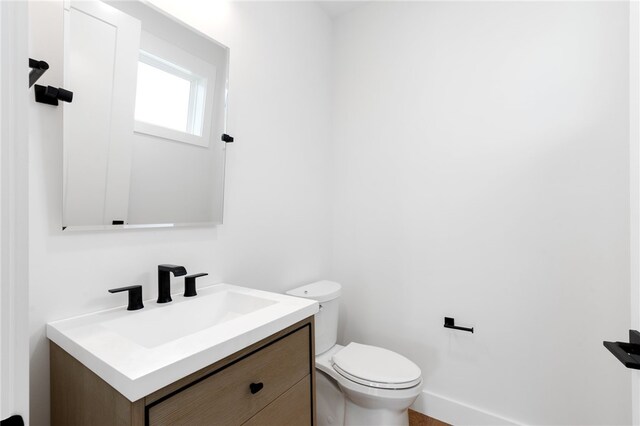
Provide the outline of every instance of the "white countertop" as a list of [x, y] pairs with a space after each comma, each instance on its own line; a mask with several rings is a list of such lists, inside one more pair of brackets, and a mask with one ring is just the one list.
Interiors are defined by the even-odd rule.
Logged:
[[[179, 294], [173, 296], [173, 302], [159, 305], [153, 300], [147, 300], [143, 309], [135, 311], [127, 311], [125, 306], [49, 323], [46, 330], [47, 337], [116, 389], [131, 401], [135, 401], [202, 368], [218, 361], [281, 330], [318, 312], [318, 303], [312, 300], [300, 298], [225, 284], [219, 284], [198, 289], [198, 296], [186, 298]], [[252, 296], [264, 302], [247, 314], [219, 316], [214, 320], [221, 296], [225, 293]], [[155, 327], [154, 322], [161, 316], [166, 326]], [[150, 333], [142, 333], [146, 326]]]

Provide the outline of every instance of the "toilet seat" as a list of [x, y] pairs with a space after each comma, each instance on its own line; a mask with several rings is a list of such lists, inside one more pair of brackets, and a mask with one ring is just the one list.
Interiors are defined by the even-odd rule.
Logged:
[[351, 343], [331, 356], [332, 365], [336, 372], [347, 379], [359, 384], [369, 387], [383, 389], [406, 389], [414, 387], [421, 383], [421, 372], [419, 367], [404, 356], [383, 348], [355, 343]]

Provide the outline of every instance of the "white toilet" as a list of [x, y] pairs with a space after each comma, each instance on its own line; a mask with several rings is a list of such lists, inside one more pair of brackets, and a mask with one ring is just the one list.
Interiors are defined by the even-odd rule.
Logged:
[[320, 310], [315, 316], [315, 349], [317, 417], [319, 426], [353, 426], [358, 425], [377, 426], [408, 426], [408, 409], [420, 393], [423, 385], [420, 368], [404, 356], [383, 348], [353, 343], [342, 346], [336, 344], [338, 323], [340, 284], [329, 281], [320, 281], [288, 291], [289, 295], [313, 299], [319, 302]]

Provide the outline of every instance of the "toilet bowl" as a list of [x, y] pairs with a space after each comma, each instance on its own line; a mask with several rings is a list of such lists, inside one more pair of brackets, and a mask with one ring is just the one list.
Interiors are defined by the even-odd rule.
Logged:
[[408, 359], [401, 355], [386, 349], [353, 342], [343, 346], [337, 344], [338, 308], [341, 285], [330, 281], [320, 281], [288, 291], [287, 294], [317, 300], [320, 304], [320, 310], [315, 317], [315, 325], [317, 418], [319, 425], [344, 426], [364, 425], [371, 426], [408, 426], [408, 409], [422, 391], [423, 384], [420, 368]]

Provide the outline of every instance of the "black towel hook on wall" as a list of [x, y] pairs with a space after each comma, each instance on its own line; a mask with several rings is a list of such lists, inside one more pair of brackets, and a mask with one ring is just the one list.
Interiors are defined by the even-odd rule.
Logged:
[[[73, 92], [62, 88], [57, 88], [50, 86], [42, 86], [36, 84], [34, 88], [36, 102], [57, 106], [59, 101], [72, 102], [73, 96]], [[45, 72], [50, 68], [46, 61], [41, 61], [29, 58], [29, 66], [31, 70], [29, 73], [29, 87], [32, 87]]]
[[29, 68], [31, 68], [29, 75], [29, 88], [33, 86], [37, 81], [49, 68], [48, 62], [36, 60], [29, 57]]

